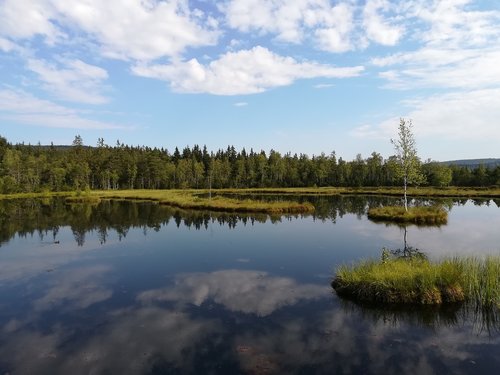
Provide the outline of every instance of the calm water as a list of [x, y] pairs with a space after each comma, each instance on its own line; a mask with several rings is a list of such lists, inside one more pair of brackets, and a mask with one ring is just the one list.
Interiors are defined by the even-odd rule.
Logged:
[[[310, 374], [497, 374], [500, 367], [500, 329], [497, 316], [476, 313], [457, 306], [445, 309], [380, 309], [360, 306], [338, 298], [329, 286], [335, 265], [369, 257], [379, 258], [383, 246], [392, 249], [404, 248], [402, 228], [369, 222], [365, 214], [367, 207], [390, 199], [355, 197], [311, 198], [317, 208], [315, 215], [286, 217], [240, 216], [181, 211], [153, 204], [106, 201], [96, 206], [78, 205], [67, 206], [61, 201], [0, 201], [0, 374], [171, 374], [256, 374], [297, 373]], [[418, 249], [432, 259], [455, 254], [500, 254], [500, 201], [447, 201], [450, 211], [448, 224], [439, 228], [407, 227], [408, 245]]]

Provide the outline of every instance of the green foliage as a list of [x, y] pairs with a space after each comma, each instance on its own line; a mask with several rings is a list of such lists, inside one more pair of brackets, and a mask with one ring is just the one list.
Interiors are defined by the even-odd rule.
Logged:
[[433, 162], [427, 162], [422, 167], [423, 172], [431, 186], [440, 187], [444, 187], [449, 186], [452, 181], [453, 175], [451, 168], [441, 163]]
[[401, 118], [400, 121], [397, 140], [391, 139], [391, 142], [394, 146], [398, 163], [395, 171], [396, 173], [396, 177], [410, 185], [418, 185], [424, 182], [425, 178], [421, 171], [421, 164], [417, 154], [416, 144], [412, 130], [413, 126], [412, 121]]
[[[115, 146], [109, 146], [100, 137], [96, 147], [84, 146], [82, 137], [76, 136], [72, 146], [45, 146], [11, 145], [0, 137], [0, 177], [2, 182], [0, 193], [12, 193], [48, 191], [69, 191], [90, 189], [95, 190], [139, 189], [252, 188], [327, 187], [373, 187], [397, 185], [400, 165], [396, 155], [385, 160], [375, 151], [367, 159], [359, 155], [352, 161], [347, 161], [333, 153], [310, 157], [304, 154], [282, 154], [272, 149], [268, 156], [265, 151], [244, 150], [238, 151], [232, 146], [216, 152], [208, 152], [206, 147], [185, 147], [180, 153], [178, 149], [172, 154], [167, 150], [147, 147], [129, 147], [118, 142]], [[430, 183], [440, 186], [451, 185], [487, 186], [500, 184], [500, 165], [495, 168], [472, 169], [460, 166], [445, 167], [446, 171], [452, 170], [452, 181], [429, 166], [426, 171]]]
[[420, 258], [412, 258], [408, 259], [398, 258], [389, 259], [385, 256], [382, 262], [372, 261], [363, 261], [356, 265], [350, 266], [340, 266], [337, 270], [332, 285], [339, 295], [349, 297], [361, 302], [380, 303], [433, 304], [460, 302], [464, 301], [476, 307], [500, 308], [500, 256], [489, 256], [484, 259], [473, 257], [458, 257], [450, 258], [437, 262], [433, 262]]
[[412, 130], [412, 124], [411, 119], [407, 121], [401, 117], [400, 121], [398, 135], [398, 139], [396, 140], [391, 139], [391, 142], [394, 146], [396, 153], [397, 162], [395, 165], [395, 177], [403, 182], [404, 192], [404, 201], [405, 209], [408, 210], [407, 193], [407, 185], [418, 185], [424, 182], [425, 178], [421, 171], [420, 161], [417, 155], [416, 144]]

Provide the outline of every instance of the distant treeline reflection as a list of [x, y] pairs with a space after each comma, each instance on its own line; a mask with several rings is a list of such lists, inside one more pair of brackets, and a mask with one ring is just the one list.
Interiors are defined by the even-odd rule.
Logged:
[[[156, 231], [172, 222], [178, 227], [182, 225], [197, 230], [208, 229], [210, 225], [217, 224], [233, 229], [238, 225], [252, 225], [256, 222], [261, 223], [270, 222], [275, 223], [301, 217], [311, 217], [315, 220], [335, 222], [347, 214], [355, 214], [360, 220], [370, 207], [395, 203], [398, 198], [390, 197], [362, 196], [315, 196], [311, 197], [296, 197], [297, 200], [310, 200], [315, 206], [315, 211], [311, 214], [272, 216], [265, 214], [241, 214], [183, 210], [149, 202], [136, 202], [113, 200], [105, 200], [97, 204], [67, 204], [61, 199], [38, 199], [6, 200], [0, 201], [0, 245], [7, 242], [16, 235], [22, 237], [38, 235], [42, 240], [58, 241], [58, 232], [61, 227], [70, 227], [79, 246], [84, 246], [86, 232], [96, 232], [100, 242], [105, 244], [109, 231], [115, 231], [120, 239], [125, 238], [130, 228], [143, 228], [145, 232], [151, 229]], [[439, 201], [450, 207], [454, 204], [465, 204], [467, 200], [449, 200]], [[477, 205], [490, 204], [489, 199], [473, 201]], [[261, 199], [282, 199], [277, 196], [266, 196]], [[419, 204], [429, 204], [426, 200]]]

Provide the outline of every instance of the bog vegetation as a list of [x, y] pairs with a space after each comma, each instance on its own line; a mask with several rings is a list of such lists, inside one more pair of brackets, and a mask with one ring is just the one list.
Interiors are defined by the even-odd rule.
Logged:
[[410, 223], [426, 225], [439, 225], [447, 223], [447, 212], [442, 206], [418, 206], [405, 209], [405, 207], [397, 206], [385, 206], [381, 207], [373, 207], [368, 210], [368, 217], [373, 220], [406, 223]]
[[461, 302], [466, 302], [478, 307], [487, 307], [500, 308], [500, 256], [490, 256], [483, 259], [472, 257], [456, 257], [433, 262], [421, 257], [397, 258], [387, 258], [383, 257], [382, 261], [364, 261], [352, 266], [342, 266], [337, 269], [336, 276], [332, 284], [338, 294], [361, 302], [376, 303], [433, 304]]
[[124, 199], [133, 200], [152, 201], [163, 204], [184, 209], [189, 209], [232, 212], [280, 214], [288, 214], [309, 213], [315, 211], [314, 204], [307, 202], [301, 203], [287, 200], [273, 201], [266, 201], [254, 199], [237, 199], [219, 195], [212, 197], [209, 192], [184, 190], [121, 190], [119, 191], [102, 191], [90, 192], [66, 197], [66, 201], [70, 203], [97, 203], [102, 199]]
[[[384, 158], [374, 151], [367, 159], [359, 155], [353, 160], [347, 161], [333, 152], [329, 155], [322, 154], [310, 157], [304, 154], [282, 154], [272, 150], [268, 152], [242, 149], [238, 151], [232, 146], [211, 153], [204, 147], [195, 146], [173, 151], [155, 148], [127, 146], [118, 142], [113, 147], [106, 144], [103, 139], [99, 139], [95, 147], [85, 146], [81, 137], [76, 136], [72, 146], [11, 145], [0, 136], [0, 193], [35, 192], [47, 191], [140, 189], [209, 188], [320, 187], [324, 186], [355, 187], [401, 186], [397, 173], [397, 157]], [[500, 165], [495, 168], [448, 166], [432, 162], [422, 163], [426, 186], [487, 186], [500, 184]]]

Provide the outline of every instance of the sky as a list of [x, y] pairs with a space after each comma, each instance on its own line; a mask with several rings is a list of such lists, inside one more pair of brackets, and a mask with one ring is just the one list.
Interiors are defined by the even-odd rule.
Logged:
[[0, 0], [0, 134], [12, 143], [71, 144], [76, 135], [81, 135], [85, 145], [96, 145], [99, 137], [112, 146], [117, 143], [173, 149], [198, 144], [214, 151], [232, 144], [238, 149], [304, 153], [310, 156], [334, 152], [347, 160], [353, 160], [358, 153], [367, 158], [374, 150], [386, 158], [395, 153], [389, 140], [396, 137], [400, 118], [411, 119], [419, 156], [424, 160], [441, 160], [500, 157], [500, 0], [197, 0]]

